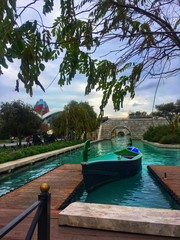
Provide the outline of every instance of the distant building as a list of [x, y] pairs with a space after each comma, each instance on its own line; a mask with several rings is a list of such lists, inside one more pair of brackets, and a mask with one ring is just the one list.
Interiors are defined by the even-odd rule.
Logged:
[[57, 111], [53, 112], [49, 112], [45, 114], [44, 114], [43, 118], [43, 122], [47, 124], [49, 124], [52, 118], [53, 120], [54, 117], [58, 117], [60, 115], [61, 111]]

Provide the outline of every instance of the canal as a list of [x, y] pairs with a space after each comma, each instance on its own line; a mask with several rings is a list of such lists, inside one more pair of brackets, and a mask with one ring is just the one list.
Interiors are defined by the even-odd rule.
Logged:
[[[179, 208], [174, 201], [157, 182], [147, 170], [147, 165], [167, 165], [180, 166], [180, 150], [174, 149], [163, 149], [154, 147], [146, 144], [140, 141], [133, 141], [133, 145], [139, 148], [143, 155], [142, 166], [142, 171], [137, 175], [131, 178], [110, 183], [100, 187], [91, 193], [87, 194], [85, 190], [81, 197], [76, 200], [84, 202], [97, 203], [120, 205], [130, 206], [149, 207], [157, 208], [178, 209]], [[82, 149], [79, 149], [72, 152], [59, 156], [55, 159], [50, 159], [25, 168], [26, 169], [21, 169], [5, 176], [0, 177], [0, 196], [1, 196], [50, 171], [64, 164], [80, 164], [82, 160]], [[101, 142], [95, 143], [91, 145], [90, 157], [99, 156], [126, 146], [127, 141], [122, 138], [114, 140], [106, 140]]]

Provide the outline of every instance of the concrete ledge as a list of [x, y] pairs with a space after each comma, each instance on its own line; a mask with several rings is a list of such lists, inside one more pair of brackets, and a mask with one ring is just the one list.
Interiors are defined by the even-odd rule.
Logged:
[[[0, 174], [3, 173], [10, 172], [15, 169], [18, 168], [23, 167], [30, 164], [34, 164], [34, 163], [39, 161], [46, 160], [49, 158], [53, 157], [57, 157], [62, 154], [64, 154], [71, 151], [81, 148], [84, 146], [84, 143], [80, 143], [82, 144], [76, 144], [78, 145], [71, 146], [56, 150], [31, 156], [24, 158], [23, 158], [16, 160], [0, 164]], [[96, 141], [92, 141], [91, 143], [95, 143], [100, 141], [98, 140], [94, 140]]]
[[95, 204], [75, 202], [60, 212], [59, 217], [59, 225], [64, 225], [78, 227], [96, 229], [115, 231], [123, 232], [144, 234], [162, 236], [176, 237], [180, 237], [180, 211], [178, 210], [157, 209], [151, 208], [145, 208], [131, 207], [110, 205], [100, 204]]
[[150, 145], [160, 148], [165, 148], [176, 149], [180, 149], [180, 144], [162, 144], [155, 142], [150, 142], [146, 140], [142, 140], [142, 142], [143, 142]]
[[61, 149], [48, 152], [39, 154], [37, 155], [31, 156], [24, 158], [0, 164], [0, 173], [6, 172], [10, 172], [15, 169], [21, 167], [31, 164], [32, 164], [39, 161], [45, 160], [52, 157], [57, 157], [57, 156], [71, 151], [82, 147], [83, 145], [84, 144], [79, 144], [77, 145], [68, 147]]

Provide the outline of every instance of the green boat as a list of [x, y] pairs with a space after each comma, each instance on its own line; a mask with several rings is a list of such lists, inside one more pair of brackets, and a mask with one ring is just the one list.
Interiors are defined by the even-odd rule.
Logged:
[[82, 167], [82, 171], [84, 183], [85, 188], [87, 192], [91, 192], [98, 187], [104, 184], [122, 179], [131, 177], [135, 175], [141, 171], [142, 167], [142, 153], [136, 148], [132, 146], [128, 147], [125, 149], [109, 153], [102, 156], [97, 157], [88, 159], [88, 154], [90, 150], [90, 142], [89, 140], [85, 142], [83, 152], [83, 162], [81, 163]]

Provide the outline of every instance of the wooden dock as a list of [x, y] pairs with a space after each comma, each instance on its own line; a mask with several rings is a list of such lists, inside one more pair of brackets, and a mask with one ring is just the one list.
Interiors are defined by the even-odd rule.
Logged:
[[0, 198], [0, 209], [24, 209], [28, 207], [36, 201], [40, 192], [40, 185], [43, 183], [48, 183], [50, 187], [51, 199], [51, 209], [54, 210], [60, 209], [60, 208], [65, 202], [67, 198], [73, 194], [73, 192], [79, 185], [82, 181], [81, 166], [78, 164], [65, 164], [49, 172], [38, 178], [11, 192]]
[[180, 166], [154, 166], [150, 165], [152, 166], [148, 166], [148, 169], [159, 182], [164, 188], [172, 197], [178, 204], [180, 207]]
[[[86, 239], [87, 240], [110, 240], [108, 239], [117, 240], [135, 240], [139, 239], [150, 240], [160, 240], [173, 239], [175, 238], [168, 237], [154, 236], [139, 234], [116, 232], [100, 230], [87, 229], [68, 227], [63, 227], [58, 225], [59, 215], [60, 210], [57, 209], [65, 207], [68, 199], [70, 202], [75, 190], [81, 185], [82, 181], [81, 166], [77, 164], [67, 164], [61, 166], [42, 176], [9, 193], [4, 196], [0, 197], [0, 229], [12, 220], [12, 219], [18, 215], [36, 201], [40, 192], [40, 185], [45, 182], [50, 185], [51, 199], [51, 240], [76, 240], [74, 239], [82, 240]], [[34, 214], [33, 212], [31, 215], [26, 218], [23, 222], [17, 225], [15, 229], [8, 233], [3, 239], [8, 240], [24, 240], [26, 234], [28, 230]], [[34, 234], [33, 240], [37, 240], [36, 234]]]
[[[70, 202], [73, 197], [75, 190], [78, 189], [82, 182], [81, 165], [77, 164], [65, 164], [38, 178], [13, 191], [1, 197], [0, 198], [0, 229], [9, 222], [15, 217], [19, 215], [20, 213], [31, 205], [38, 200], [38, 196], [40, 193], [40, 185], [43, 183], [48, 183], [50, 187], [51, 199], [51, 212], [53, 213], [55, 212], [58, 218], [59, 209], [64, 207]], [[32, 214], [26, 219], [21, 223], [13, 230], [9, 233], [2, 239], [25, 239], [25, 234], [27, 231], [31, 221], [34, 214]], [[52, 222], [55, 214], [51, 214]], [[52, 229], [52, 234], [54, 234]]]

